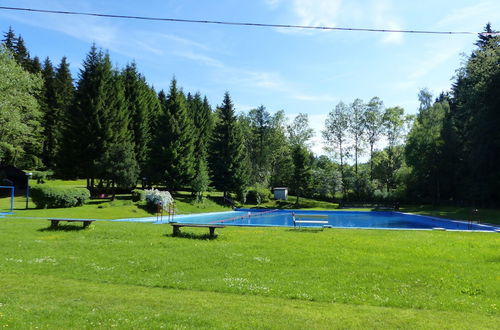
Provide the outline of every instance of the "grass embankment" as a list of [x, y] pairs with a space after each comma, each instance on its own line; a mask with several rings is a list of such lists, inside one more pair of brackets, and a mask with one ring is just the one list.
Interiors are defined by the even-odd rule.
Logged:
[[0, 326], [14, 328], [88, 328], [95, 327], [148, 328], [211, 327], [224, 328], [255, 327], [278, 328], [387, 327], [398, 328], [496, 328], [500, 322], [500, 266], [498, 234], [447, 232], [356, 230], [296, 231], [284, 228], [223, 228], [216, 240], [205, 239], [207, 230], [183, 229], [190, 234], [179, 238], [170, 237], [171, 226], [133, 223], [96, 222], [88, 230], [79, 230], [79, 226], [63, 226], [61, 230], [49, 230], [45, 220], [22, 220], [8, 217], [0, 220], [0, 251]]

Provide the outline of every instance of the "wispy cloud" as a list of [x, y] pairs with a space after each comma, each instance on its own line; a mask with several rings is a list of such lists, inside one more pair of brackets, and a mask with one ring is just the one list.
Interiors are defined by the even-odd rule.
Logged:
[[[402, 20], [395, 14], [392, 0], [380, 0], [369, 3], [365, 1], [355, 0], [348, 1], [338, 0], [294, 0], [290, 1], [272, 0], [264, 0], [270, 9], [282, 8], [290, 13], [294, 24], [300, 25], [336, 27], [341, 25], [344, 27], [361, 27], [387, 29], [402, 29]], [[387, 33], [382, 36], [381, 42], [386, 43], [402, 43], [404, 39], [403, 34], [399, 33]], [[302, 30], [284, 29], [282, 28], [277, 30], [284, 33], [310, 34], [323, 32], [320, 30]]]
[[186, 59], [191, 60], [203, 65], [220, 68], [224, 67], [224, 64], [220, 61], [207, 55], [205, 55], [201, 53], [197, 53], [187, 50], [185, 51], [176, 51], [172, 52], [173, 55], [181, 57]]
[[[397, 30], [401, 30], [401, 25], [397, 16], [393, 14], [393, 6], [390, 1], [384, 0], [386, 1], [377, 1], [373, 3], [372, 14], [372, 21], [375, 28], [384, 29]], [[402, 33], [385, 33], [381, 40], [384, 43], [394, 43], [399, 44], [404, 41], [404, 37]]]
[[454, 27], [459, 25], [464, 29], [478, 28], [476, 26], [478, 20], [485, 21], [481, 23], [484, 24], [488, 21], [498, 21], [500, 18], [500, 2], [487, 0], [485, 1], [479, 1], [475, 4], [471, 6], [451, 10], [449, 14], [439, 21], [436, 25], [438, 27]]

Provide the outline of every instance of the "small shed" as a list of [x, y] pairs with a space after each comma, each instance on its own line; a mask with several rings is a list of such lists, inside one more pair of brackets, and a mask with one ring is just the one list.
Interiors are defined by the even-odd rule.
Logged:
[[7, 165], [0, 165], [0, 185], [12, 185], [19, 189], [25, 189], [27, 182], [27, 176], [25, 172], [13, 166]]
[[288, 188], [286, 187], [277, 187], [273, 189], [274, 194], [274, 198], [277, 200], [287, 200], [288, 196]]

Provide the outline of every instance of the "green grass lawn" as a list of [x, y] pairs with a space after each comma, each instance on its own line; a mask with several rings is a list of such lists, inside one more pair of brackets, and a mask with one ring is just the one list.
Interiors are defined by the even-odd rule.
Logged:
[[377, 328], [497, 328], [500, 323], [500, 238], [499, 234], [450, 232], [325, 229], [321, 231], [280, 228], [226, 228], [218, 230], [219, 236], [215, 239], [207, 239], [207, 229], [184, 229], [185, 237], [170, 237], [171, 226], [137, 223], [95, 222], [86, 230], [70, 225], [51, 231], [45, 219], [0, 218], [0, 252], [0, 328], [144, 328]]

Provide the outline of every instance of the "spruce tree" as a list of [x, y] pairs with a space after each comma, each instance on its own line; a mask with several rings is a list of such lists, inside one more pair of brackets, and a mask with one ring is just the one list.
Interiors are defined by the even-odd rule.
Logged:
[[42, 66], [38, 57], [39, 56], [35, 56], [30, 62], [28, 71], [29, 71], [32, 73], [41, 73], [42, 71]]
[[212, 181], [215, 187], [223, 192], [226, 198], [229, 192], [234, 192], [241, 196], [248, 184], [249, 174], [248, 161], [241, 129], [239, 125], [229, 93], [226, 91], [222, 104], [217, 111], [218, 119], [214, 129], [209, 158]]
[[161, 101], [163, 107], [163, 113], [160, 119], [161, 126], [159, 130], [159, 139], [157, 147], [157, 159], [160, 163], [160, 173], [164, 181], [169, 189], [176, 190], [189, 185], [194, 176], [194, 147], [195, 137], [193, 124], [188, 111], [185, 98], [182, 92], [178, 90], [176, 80], [173, 78], [167, 98]]
[[35, 73], [37, 72], [33, 72], [33, 63], [30, 57], [29, 51], [27, 49], [23, 39], [20, 35], [16, 40], [16, 42], [14, 48], [14, 57], [16, 60], [24, 69], [29, 71], [30, 72]]
[[15, 32], [14, 31], [11, 26], [9, 26], [9, 30], [5, 33], [4, 34], [4, 38], [2, 41], [5, 47], [13, 53], [15, 52], [16, 38]]
[[72, 154], [68, 148], [72, 148], [71, 144], [67, 146], [67, 142], [66, 130], [69, 124], [69, 117], [72, 106], [73, 106], [75, 90], [72, 77], [66, 57], [63, 57], [59, 65], [56, 69], [54, 80], [55, 101], [54, 116], [54, 130], [52, 134], [54, 138], [55, 160], [54, 169], [56, 174], [60, 176], [72, 176], [68, 175], [72, 170], [71, 160], [68, 156]]
[[194, 160], [195, 164], [194, 169], [194, 177], [192, 183], [193, 192], [197, 195], [198, 199], [201, 199], [203, 192], [207, 189], [209, 182], [207, 163], [207, 158], [209, 138], [212, 130], [212, 112], [206, 96], [202, 101], [201, 95], [197, 93], [193, 96], [189, 93], [187, 97], [187, 102], [191, 118], [193, 118], [193, 122], [195, 135]]
[[46, 168], [53, 169], [57, 152], [57, 146], [58, 141], [56, 141], [55, 132], [59, 128], [58, 118], [57, 120], [56, 111], [55, 78], [55, 74], [53, 66], [49, 58], [47, 57], [44, 62], [42, 73], [42, 77], [44, 81], [44, 86], [42, 94], [39, 101], [44, 117], [43, 116], [44, 137], [42, 159]]
[[93, 45], [83, 64], [75, 97], [75, 105], [67, 116], [70, 118], [69, 131], [73, 145], [72, 149], [75, 153], [72, 158], [79, 174], [87, 178], [87, 185], [92, 189], [95, 185], [95, 179], [100, 179], [100, 186], [105, 181], [106, 186], [123, 186], [137, 179], [137, 172], [132, 171], [131, 178], [117, 177], [111, 177], [110, 174], [113, 168], [120, 165], [116, 163], [116, 155], [122, 154], [122, 163], [132, 164], [136, 161], [129, 156], [135, 154], [126, 151], [133, 148], [132, 138], [129, 128], [129, 120], [124, 93], [124, 86], [121, 77], [112, 70], [109, 54], [104, 54]]
[[150, 90], [145, 80], [138, 72], [134, 62], [125, 68], [122, 73], [125, 89], [125, 96], [128, 112], [131, 118], [130, 123], [130, 129], [132, 133], [134, 145], [135, 158], [141, 170], [143, 176], [149, 155], [150, 141], [151, 143], [150, 121], [152, 106], [150, 96]]

